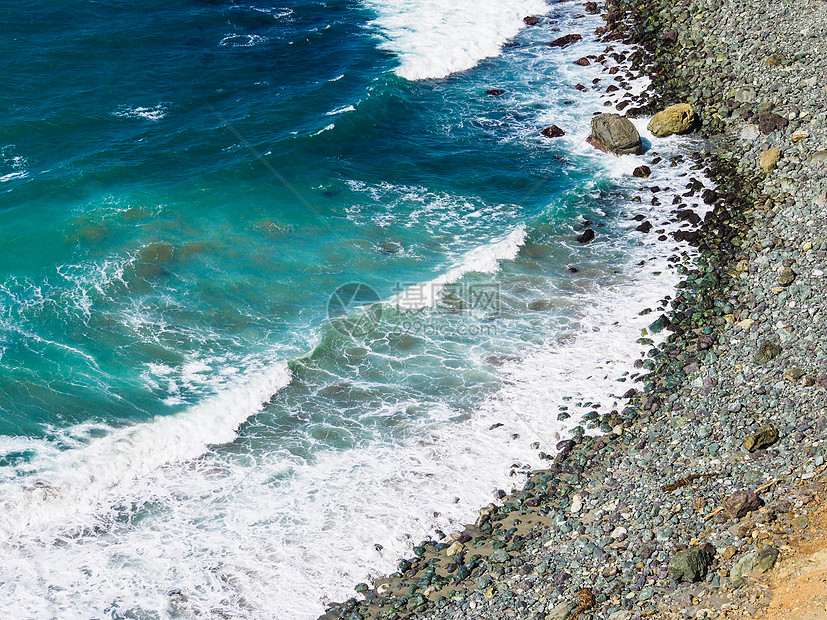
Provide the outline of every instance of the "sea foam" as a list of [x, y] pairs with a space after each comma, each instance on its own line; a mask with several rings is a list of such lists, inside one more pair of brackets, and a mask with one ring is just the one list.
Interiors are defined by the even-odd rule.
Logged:
[[445, 77], [453, 73], [473, 68], [480, 60], [499, 55], [503, 44], [524, 26], [523, 17], [537, 13], [544, 13], [548, 10], [546, 4], [540, 0], [482, 0], [470, 3], [447, 0], [431, 0], [424, 2], [412, 0], [367, 0], [368, 6], [377, 13], [375, 24], [385, 38], [381, 47], [398, 55], [400, 64], [396, 71], [399, 76], [409, 80]]

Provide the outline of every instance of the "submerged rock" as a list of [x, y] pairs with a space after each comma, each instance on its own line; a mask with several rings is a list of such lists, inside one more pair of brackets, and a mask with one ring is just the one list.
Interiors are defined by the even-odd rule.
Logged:
[[591, 123], [592, 133], [588, 138], [588, 142], [600, 150], [613, 153], [617, 155], [634, 154], [640, 155], [644, 152], [644, 148], [640, 136], [632, 122], [627, 118], [616, 114], [604, 113], [593, 118]]
[[537, 16], [527, 16], [523, 18], [523, 20], [524, 24], [530, 26], [534, 26], [538, 24], [539, 20]]
[[580, 34], [569, 34], [558, 38], [551, 42], [549, 46], [563, 48], [569, 45], [579, 41], [583, 38]]

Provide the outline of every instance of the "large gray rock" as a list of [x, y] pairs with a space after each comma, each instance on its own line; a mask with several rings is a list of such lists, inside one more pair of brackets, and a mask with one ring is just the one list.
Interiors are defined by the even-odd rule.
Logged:
[[668, 575], [679, 582], [695, 582], [703, 579], [706, 575], [714, 557], [714, 549], [711, 544], [707, 544], [701, 547], [694, 547], [678, 553], [670, 560], [668, 567]]
[[566, 620], [577, 606], [574, 601], [564, 601], [555, 606], [550, 612], [545, 615], [545, 620]]
[[733, 588], [739, 588], [744, 584], [746, 576], [750, 574], [758, 565], [758, 551], [753, 551], [746, 554], [736, 563], [730, 571], [730, 578]]
[[591, 124], [592, 132], [587, 141], [600, 150], [618, 155], [633, 154], [641, 155], [645, 150], [639, 134], [635, 127], [629, 119], [617, 114], [604, 113], [593, 118]]

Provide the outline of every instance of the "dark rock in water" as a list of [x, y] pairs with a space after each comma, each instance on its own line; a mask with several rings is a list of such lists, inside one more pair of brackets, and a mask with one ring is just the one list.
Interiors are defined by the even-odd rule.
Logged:
[[661, 36], [661, 40], [667, 43], [673, 44], [677, 42], [678, 38], [678, 33], [676, 29], [672, 29], [662, 32]]
[[723, 505], [732, 518], [741, 518], [750, 512], [757, 510], [761, 506], [762, 501], [754, 491], [750, 490], [740, 490], [734, 492], [724, 500]]
[[395, 254], [401, 251], [402, 247], [399, 243], [391, 241], [386, 241], [381, 244], [379, 249], [380, 253], [387, 255]]
[[579, 269], [575, 267], [571, 266], [569, 268], [568, 266], [568, 271], [572, 273], [578, 273], [579, 271]]
[[719, 195], [714, 190], [710, 189], [704, 189], [701, 195], [703, 201], [705, 205], [710, 205], [717, 201]]
[[595, 14], [599, 13], [599, 9], [597, 3], [592, 1], [588, 2], [586, 2], [584, 7], [586, 12], [589, 14]]
[[595, 237], [595, 232], [592, 228], [587, 228], [584, 232], [577, 236], [577, 241], [582, 244], [588, 243], [592, 241]]
[[628, 118], [615, 114], [604, 113], [593, 118], [591, 123], [592, 133], [588, 139], [590, 144], [605, 152], [611, 152], [617, 155], [632, 154], [640, 155], [645, 151], [640, 137], [635, 127]]
[[556, 39], [550, 43], [550, 46], [555, 47], [563, 48], [569, 45], [579, 41], [583, 38], [580, 34], [569, 34], [564, 36], [563, 36]]
[[789, 122], [787, 119], [771, 112], [765, 112], [759, 116], [758, 121], [759, 130], [760, 130], [762, 134], [767, 135], [776, 130], [785, 129]]
[[714, 547], [709, 543], [701, 547], [694, 547], [680, 552], [671, 558], [668, 565], [668, 575], [679, 582], [695, 582], [703, 579], [706, 575], [715, 555]]
[[672, 233], [673, 238], [677, 241], [684, 241], [692, 245], [697, 245], [700, 241], [700, 233], [697, 231], [693, 231], [679, 230]]
[[680, 221], [687, 221], [694, 225], [700, 224], [700, 216], [695, 212], [690, 209], [682, 209], [677, 212], [677, 219]]
[[546, 128], [541, 131], [541, 135], [542, 135], [548, 138], [554, 138], [561, 137], [565, 135], [565, 133], [562, 129], [555, 125]]
[[769, 447], [778, 441], [779, 435], [778, 430], [771, 424], [765, 424], [757, 430], [746, 437], [744, 441], [744, 448], [750, 452]]
[[649, 233], [653, 227], [651, 223], [647, 220], [642, 223], [638, 226], [636, 228], [637, 231], [644, 233]]
[[653, 333], [659, 333], [663, 331], [669, 323], [669, 319], [665, 315], [661, 315], [659, 318], [648, 326], [648, 330]]
[[771, 545], [767, 545], [758, 552], [757, 563], [756, 567], [761, 573], [766, 572], [773, 568], [780, 554], [779, 550]]
[[778, 356], [782, 351], [782, 347], [778, 344], [774, 342], [765, 340], [760, 345], [753, 359], [754, 363], [759, 364], [765, 364]]
[[492, 96], [496, 96], [494, 97], [504, 94], [504, 91], [500, 89], [489, 89], [491, 90], [486, 90], [486, 94]]
[[530, 26], [534, 26], [538, 24], [539, 20], [537, 16], [527, 16], [523, 18], [523, 22], [527, 25]]
[[648, 178], [651, 174], [651, 170], [647, 165], [643, 165], [636, 167], [633, 171], [633, 176], [639, 178]]
[[583, 57], [573, 62], [575, 65], [584, 66], [590, 66], [590, 62], [587, 57]]
[[575, 87], [575, 89], [579, 91], [584, 92], [587, 90], [587, 87], [581, 84], [577, 84]]

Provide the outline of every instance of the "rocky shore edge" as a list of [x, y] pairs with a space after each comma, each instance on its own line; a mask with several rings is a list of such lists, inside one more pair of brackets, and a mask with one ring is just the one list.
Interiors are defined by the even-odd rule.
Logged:
[[[628, 96], [616, 106], [629, 117], [651, 116], [675, 104], [692, 107], [698, 130], [710, 141], [707, 150], [691, 154], [696, 168], [716, 182], [713, 190], [689, 179], [685, 195], [700, 193], [711, 208], [698, 227], [677, 233], [700, 251], [694, 265], [677, 267], [685, 276], [668, 310], [654, 320], [650, 329], [671, 334], [636, 363], [638, 387], [625, 392], [626, 408], [606, 413], [590, 412], [569, 440], [561, 441], [548, 469], [532, 472], [523, 488], [482, 509], [474, 526], [422, 542], [391, 577], [355, 587], [361, 597], [329, 606], [323, 620], [383, 618], [530, 618], [539, 620], [669, 618], [768, 617], [769, 591], [764, 586], [795, 546], [817, 534], [812, 516], [825, 491], [827, 408], [827, 324], [820, 306], [827, 253], [827, 63], [819, 52], [827, 27], [825, 0], [778, 5], [761, 0], [710, 2], [703, 0], [611, 0], [585, 3], [585, 12], [601, 12], [606, 25], [595, 33], [608, 43], [606, 54], [625, 64], [626, 74], [645, 73], [653, 81], [647, 92]], [[696, 222], [698, 215], [676, 203], [674, 217]], [[633, 43], [632, 53], [613, 51], [612, 42]], [[623, 88], [623, 74], [614, 69], [614, 89]], [[652, 154], [649, 166], [671, 165]], [[542, 26], [542, 17], [525, 23]]]

